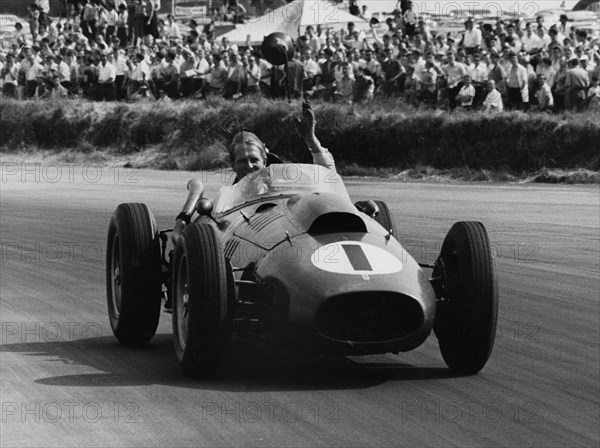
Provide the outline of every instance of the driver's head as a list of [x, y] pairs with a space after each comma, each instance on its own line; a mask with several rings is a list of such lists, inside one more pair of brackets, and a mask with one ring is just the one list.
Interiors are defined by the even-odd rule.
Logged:
[[238, 180], [240, 180], [249, 173], [256, 171], [266, 166], [267, 151], [264, 143], [254, 134], [250, 132], [242, 131], [235, 135], [232, 142], [230, 150], [230, 162], [233, 169], [237, 176]]

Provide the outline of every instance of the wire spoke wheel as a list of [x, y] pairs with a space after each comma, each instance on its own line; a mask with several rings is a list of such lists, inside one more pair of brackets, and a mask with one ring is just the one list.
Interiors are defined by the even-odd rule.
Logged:
[[228, 341], [231, 335], [228, 320], [230, 277], [231, 273], [227, 268], [227, 263], [224, 257], [221, 243], [213, 227], [207, 224], [194, 223], [187, 226], [176, 244], [174, 256], [172, 285], [174, 298], [173, 321], [174, 345], [176, 356], [184, 373], [193, 377], [202, 377], [212, 375], [219, 366]]
[[498, 301], [496, 270], [487, 232], [483, 224], [476, 222], [458, 222], [449, 231], [443, 243], [433, 276], [443, 278], [443, 286], [438, 301], [434, 328], [443, 358], [450, 369], [463, 374], [475, 374], [484, 367], [491, 354], [494, 343], [497, 323]]
[[118, 234], [115, 234], [112, 245], [113, 251], [111, 259], [111, 266], [110, 271], [112, 274], [112, 283], [111, 281], [112, 289], [113, 313], [117, 319], [119, 318], [121, 306], [121, 285], [120, 262], [119, 257], [120, 251]]
[[188, 278], [187, 261], [184, 255], [178, 267], [177, 278], [177, 282], [175, 288], [175, 299], [177, 302], [176, 308], [177, 312], [177, 318], [176, 320], [178, 328], [177, 334], [181, 348], [184, 350], [186, 349], [186, 341], [188, 336], [189, 316], [190, 315], [189, 308], [189, 297]]
[[121, 344], [125, 345], [134, 344], [146, 344], [152, 339], [156, 332], [160, 315], [161, 294], [161, 268], [159, 239], [154, 217], [144, 204], [134, 203], [125, 203], [118, 206], [111, 218], [108, 231], [106, 261], [106, 284], [108, 313], [112, 331]]

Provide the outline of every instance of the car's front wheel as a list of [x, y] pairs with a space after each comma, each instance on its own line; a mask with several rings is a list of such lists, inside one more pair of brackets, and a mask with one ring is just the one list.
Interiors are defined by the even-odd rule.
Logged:
[[495, 266], [487, 232], [483, 224], [476, 222], [458, 222], [449, 231], [443, 243], [441, 251], [432, 275], [440, 284], [436, 315], [434, 328], [443, 358], [450, 369], [463, 374], [475, 374], [483, 368], [491, 353], [495, 338], [498, 308], [497, 284]]
[[176, 244], [173, 265], [172, 291], [173, 303], [173, 328], [175, 353], [183, 371], [189, 376], [198, 377], [210, 375], [218, 368], [230, 336], [229, 327], [226, 323], [228, 310], [228, 288], [231, 283], [228, 278], [229, 273], [223, 253], [222, 246], [213, 227], [207, 224], [194, 223], [187, 226]]
[[155, 220], [146, 205], [138, 203], [125, 203], [118, 206], [112, 216], [109, 226], [107, 242], [106, 271], [107, 304], [109, 318], [112, 330], [119, 342], [125, 345], [132, 344], [147, 344], [156, 332], [160, 315], [161, 293], [161, 273], [159, 240]]

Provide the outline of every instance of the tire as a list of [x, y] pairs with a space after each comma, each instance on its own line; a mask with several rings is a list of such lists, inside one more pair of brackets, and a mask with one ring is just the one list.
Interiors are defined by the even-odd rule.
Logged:
[[386, 203], [382, 201], [374, 201], [379, 208], [379, 212], [375, 219], [378, 223], [382, 225], [386, 230], [391, 230], [394, 237], [398, 239], [399, 235], [395, 222], [391, 213]]
[[106, 271], [107, 301], [108, 313], [112, 331], [120, 343], [126, 345], [133, 345], [147, 344], [155, 335], [160, 315], [161, 297], [161, 265], [159, 239], [155, 220], [152, 214], [144, 204], [134, 203], [125, 203], [118, 206], [112, 216], [109, 226], [107, 242]]
[[228, 310], [229, 292], [233, 279], [223, 254], [222, 246], [213, 227], [203, 223], [195, 223], [187, 226], [176, 244], [173, 265], [172, 293], [173, 301], [173, 329], [175, 353], [182, 369], [186, 375], [193, 377], [206, 377], [214, 373], [219, 366], [231, 334], [228, 323]]
[[492, 351], [496, 330], [498, 307], [497, 283], [495, 263], [492, 257], [489, 239], [485, 227], [480, 222], [458, 222], [449, 231], [443, 243], [440, 255], [433, 273], [433, 278], [442, 277], [441, 295], [438, 299], [434, 330], [438, 340], [442, 356], [450, 369], [460, 374], [476, 374], [484, 367]]

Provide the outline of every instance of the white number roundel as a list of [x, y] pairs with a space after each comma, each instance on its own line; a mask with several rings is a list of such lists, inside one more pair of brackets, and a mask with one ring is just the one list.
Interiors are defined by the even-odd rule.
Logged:
[[401, 261], [395, 256], [383, 249], [369, 244], [353, 241], [343, 241], [326, 244], [320, 247], [312, 253], [311, 260], [314, 266], [322, 270], [333, 273], [353, 275], [366, 275], [391, 274], [399, 272], [403, 267]]

